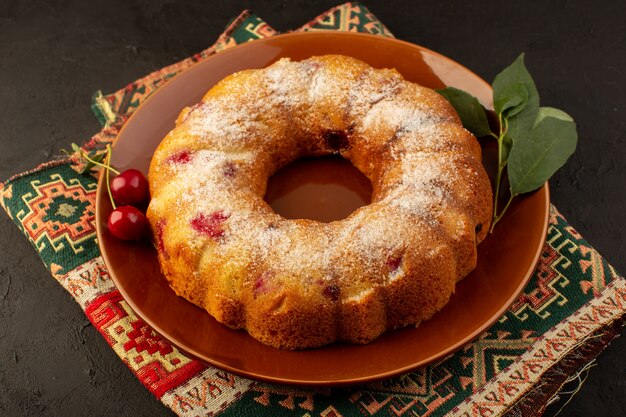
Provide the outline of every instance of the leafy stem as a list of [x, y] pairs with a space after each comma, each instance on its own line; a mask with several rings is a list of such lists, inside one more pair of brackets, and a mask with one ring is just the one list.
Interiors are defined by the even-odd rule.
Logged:
[[498, 164], [495, 185], [495, 192], [493, 198], [493, 212], [491, 225], [489, 230], [492, 234], [496, 223], [502, 218], [502, 216], [507, 209], [513, 197], [511, 197], [502, 212], [498, 216], [498, 204], [500, 193], [500, 188], [503, 172], [506, 166], [507, 161], [503, 154], [504, 150], [503, 144], [504, 138], [508, 130], [508, 126], [507, 119], [502, 117], [502, 113], [498, 115], [499, 123], [499, 135], [493, 135], [497, 139], [498, 147]]
[[81, 151], [80, 153], [81, 157], [85, 158], [85, 159], [93, 164], [101, 167], [105, 169], [106, 171], [107, 177], [108, 179], [108, 174], [110, 170], [119, 176], [120, 172], [109, 165], [110, 153], [110, 147], [108, 144], [106, 150], [107, 159], [105, 164], [103, 164], [96, 160], [91, 158], [85, 153]]
[[491, 226], [490, 231], [491, 234], [496, 224], [503, 216], [507, 210], [513, 200], [515, 196], [511, 194], [504, 208], [499, 215], [496, 216], [496, 212], [494, 209], [494, 215]]
[[[87, 162], [80, 172], [82, 175], [87, 173], [96, 166], [102, 167], [105, 171], [104, 175], [106, 180], [107, 190], [113, 209], [117, 208], [113, 198], [110, 186], [110, 171], [120, 176], [120, 172], [110, 165], [112, 149], [110, 145], [107, 145], [104, 151], [105, 152], [94, 150], [89, 153], [86, 152], [76, 144], [72, 142], [71, 146], [74, 153], [76, 153]], [[68, 155], [72, 154], [69, 151], [61, 150]]]
[[115, 169], [111, 167], [108, 163], [102, 163], [106, 156], [107, 155], [106, 150], [103, 152], [99, 150], [93, 150], [89, 152], [85, 152], [81, 147], [74, 143], [71, 143], [72, 152], [66, 150], [62, 150], [62, 152], [68, 155], [77, 154], [85, 161], [84, 165], [80, 171], [81, 174], [86, 174], [90, 172], [94, 167], [98, 166], [103, 168], [107, 170], [107, 173], [110, 170], [114, 172], [117, 176], [120, 173]]
[[[484, 109], [477, 99], [468, 93], [453, 87], [449, 87], [437, 91], [450, 102], [457, 112], [464, 127], [477, 137], [491, 136], [498, 142], [498, 158], [492, 219], [489, 231], [493, 232], [495, 226], [504, 216], [515, 196], [539, 189], [567, 160], [575, 150], [577, 139], [576, 126], [571, 116], [560, 110], [549, 107], [539, 107], [539, 96], [534, 82], [524, 63], [524, 56], [522, 53], [515, 61], [496, 76], [492, 84], [494, 110], [498, 116], [499, 130], [497, 135], [491, 131]], [[509, 197], [503, 209], [498, 211], [503, 178], [506, 173], [508, 179]]]

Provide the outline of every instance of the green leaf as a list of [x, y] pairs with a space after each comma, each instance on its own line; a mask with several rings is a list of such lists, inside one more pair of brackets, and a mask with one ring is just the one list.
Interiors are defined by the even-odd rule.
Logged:
[[565, 121], [573, 122], [573, 118], [568, 114], [561, 110], [555, 108], [549, 107], [540, 107], [537, 118], [535, 122], [535, 125], [542, 121], [545, 117], [551, 117], [559, 119]]
[[475, 97], [466, 92], [453, 87], [449, 87], [436, 91], [446, 98], [452, 105], [458, 113], [464, 127], [478, 137], [489, 136], [491, 132], [484, 108], [481, 105]]
[[516, 83], [512, 84], [504, 85], [498, 88], [498, 93], [497, 97], [494, 97], [494, 107], [498, 115], [501, 114], [506, 117], [510, 117], [516, 115], [524, 109], [528, 103], [529, 93], [526, 87], [523, 83]]
[[500, 166], [508, 164], [508, 159], [516, 141], [520, 137], [525, 136], [535, 125], [539, 108], [539, 96], [534, 81], [524, 65], [524, 56], [522, 53], [512, 64], [496, 76], [493, 84], [494, 98], [494, 104], [496, 111], [502, 114], [507, 130], [502, 142]]
[[95, 165], [89, 162], [79, 171], [79, 174], [85, 174], [90, 172], [90, 171], [94, 166]]
[[523, 111], [514, 116], [507, 119], [508, 128], [506, 134], [510, 139], [511, 144], [514, 144], [518, 139], [523, 137], [538, 124], [539, 120], [538, 116], [539, 108], [538, 100], [537, 103], [531, 103], [530, 101]]
[[[88, 161], [80, 172], [80, 174], [83, 174], [87, 173], [97, 165], [94, 162], [86, 160]], [[90, 156], [91, 159], [96, 162], [102, 162], [106, 155], [103, 153], [99, 154], [94, 154]]]
[[517, 115], [524, 111], [530, 110], [529, 118], [534, 122], [539, 104], [539, 96], [534, 82], [530, 74], [524, 64], [524, 54], [522, 53], [515, 61], [496, 76], [492, 84], [493, 90], [494, 107], [497, 114], [507, 117], [512, 117]]
[[576, 147], [577, 139], [576, 125], [566, 113], [550, 108], [541, 108], [538, 113], [537, 124], [523, 135], [514, 138], [508, 161], [508, 174], [512, 195], [517, 195], [535, 190], [543, 185], [567, 160], [573, 153]]
[[74, 143], [72, 143], [71, 146], [72, 150], [77, 153], [81, 152], [81, 150], [79, 146]]

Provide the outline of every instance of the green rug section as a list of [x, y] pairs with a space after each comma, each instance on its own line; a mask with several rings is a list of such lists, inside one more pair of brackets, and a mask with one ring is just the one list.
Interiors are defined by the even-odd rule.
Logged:
[[52, 164], [28, 174], [17, 177], [5, 184], [2, 195], [2, 203], [10, 217], [34, 246], [46, 266], [55, 274], [65, 273], [100, 255], [95, 233], [95, 208], [94, 204], [97, 182], [93, 176], [80, 174], [72, 168], [70, 162], [59, 164]]

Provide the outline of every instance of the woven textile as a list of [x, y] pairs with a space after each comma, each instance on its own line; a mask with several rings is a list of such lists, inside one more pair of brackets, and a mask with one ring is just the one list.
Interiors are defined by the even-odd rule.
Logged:
[[[81, 175], [79, 158], [74, 157], [53, 161], [10, 179], [0, 186], [0, 202], [17, 226], [32, 243], [55, 279], [75, 298], [89, 319], [128, 367], [153, 394], [180, 416], [222, 415], [227, 416], [267, 415], [330, 416], [444, 416], [497, 416], [507, 414], [537, 415], [566, 378], [600, 352], [617, 333], [626, 315], [626, 281], [575, 231], [555, 208], [551, 207], [548, 235], [539, 264], [528, 286], [500, 320], [461, 350], [433, 364], [397, 378], [357, 387], [318, 390], [272, 385], [249, 380], [212, 367], [184, 355], [152, 331], [129, 307], [111, 281], [96, 242], [94, 201], [98, 174]], [[92, 106], [104, 129], [84, 145], [84, 150], [99, 149], [112, 142], [125, 121], [144, 100], [170, 78], [196, 62], [235, 45], [277, 34], [266, 22], [246, 11], [236, 18], [213, 46], [183, 61], [155, 72], [110, 95], [95, 93]], [[363, 5], [348, 3], [329, 10], [298, 30], [343, 30], [393, 36]]]

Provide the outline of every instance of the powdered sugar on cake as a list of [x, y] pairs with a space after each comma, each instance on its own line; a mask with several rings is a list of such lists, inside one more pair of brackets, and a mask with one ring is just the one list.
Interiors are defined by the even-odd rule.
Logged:
[[[411, 284], [416, 298], [421, 280], [437, 281], [444, 292], [418, 317], [428, 317], [441, 307], [454, 288], [456, 265], [464, 262], [471, 252], [450, 247], [464, 232], [489, 219], [488, 208], [467, 210], [474, 202], [490, 204], [491, 198], [475, 198], [490, 191], [484, 172], [478, 172], [480, 161], [464, 141], [471, 140], [444, 99], [432, 91], [406, 81], [393, 69], [375, 69], [349, 57], [315, 57], [298, 63], [283, 58], [267, 68], [233, 74], [208, 92], [204, 102], [189, 109], [155, 154], [150, 171], [157, 177], [148, 214], [152, 225], [161, 224], [162, 252], [171, 251], [166, 260], [212, 288], [227, 288], [228, 292], [201, 295], [205, 308], [213, 314], [213, 295], [232, 302], [229, 308], [244, 300], [263, 304], [264, 318], [246, 316], [246, 308], [227, 319], [220, 315], [231, 311], [218, 309], [216, 318], [235, 326], [264, 330], [265, 340], [281, 339], [280, 346], [297, 347], [317, 346], [339, 338], [361, 342], [373, 339], [384, 329], [417, 323], [418, 315], [408, 319], [394, 316], [394, 301], [382, 289], [399, 292], [398, 306], [406, 305], [404, 286]], [[307, 154], [340, 153], [371, 179], [374, 190], [372, 204], [359, 208], [343, 220], [327, 223], [303, 219], [285, 219], [273, 211], [263, 199], [267, 177], [291, 160]], [[349, 335], [333, 331], [322, 339], [282, 345], [283, 336], [275, 329], [282, 324], [263, 321], [295, 308], [294, 318], [331, 312], [336, 302], [353, 314], [370, 314], [369, 307], [361, 307], [359, 303], [371, 303], [378, 327], [372, 333]], [[183, 276], [170, 279], [177, 292], [187, 284]], [[333, 317], [329, 328], [338, 325], [340, 317]], [[197, 259], [183, 256], [189, 248]], [[359, 327], [372, 320], [358, 318]], [[417, 298], [408, 304], [421, 304], [423, 300]], [[249, 327], [249, 320], [258, 319], [255, 326]], [[301, 323], [298, 328], [306, 328], [311, 323]]]
[[[384, 231], [375, 227], [361, 228], [351, 232], [350, 241], [337, 236], [325, 237], [321, 230], [309, 233], [309, 240], [316, 241], [317, 250], [311, 253], [312, 242], [295, 241], [289, 237], [297, 227], [290, 221], [279, 217], [264, 219], [252, 214], [256, 210], [239, 197], [249, 192], [220, 179], [226, 164], [251, 165], [258, 157], [254, 151], [234, 153], [219, 150], [221, 144], [245, 142], [263, 127], [259, 116], [279, 107], [287, 111], [303, 102], [332, 101], [340, 89], [339, 80], [314, 62], [296, 63], [283, 59], [265, 70], [261, 80], [269, 92], [266, 98], [252, 106], [242, 105], [236, 94], [220, 96], [193, 108], [184, 123], [189, 132], [202, 140], [210, 139], [215, 150], [201, 150], [194, 154], [191, 162], [175, 169], [184, 190], [177, 205], [183, 216], [192, 216], [196, 213], [209, 213], [222, 210], [231, 216], [224, 222], [228, 232], [220, 251], [226, 250], [230, 246], [247, 249], [263, 256], [280, 255], [282, 267], [293, 270], [304, 268], [332, 268], [332, 255], [338, 245], [349, 245], [355, 248], [365, 248], [360, 255], [366, 263], [379, 262], [376, 248], [384, 238]], [[402, 171], [396, 186], [383, 196], [379, 202], [411, 215], [419, 215], [428, 220], [432, 220], [432, 212], [437, 210], [448, 195], [446, 188], [450, 180], [444, 161], [434, 155], [414, 149], [439, 148], [447, 142], [440, 126], [443, 121], [429, 110], [397, 97], [404, 85], [400, 75], [386, 69], [383, 77], [372, 71], [360, 78], [349, 92], [349, 112], [358, 121], [357, 128], [358, 133], [388, 129], [403, 138], [399, 145], [390, 147], [390, 154], [399, 160]], [[349, 223], [360, 224], [357, 215], [354, 220], [346, 219], [344, 231], [349, 230]], [[364, 133], [360, 140], [372, 140]], [[394, 277], [401, 273], [394, 270]]]

